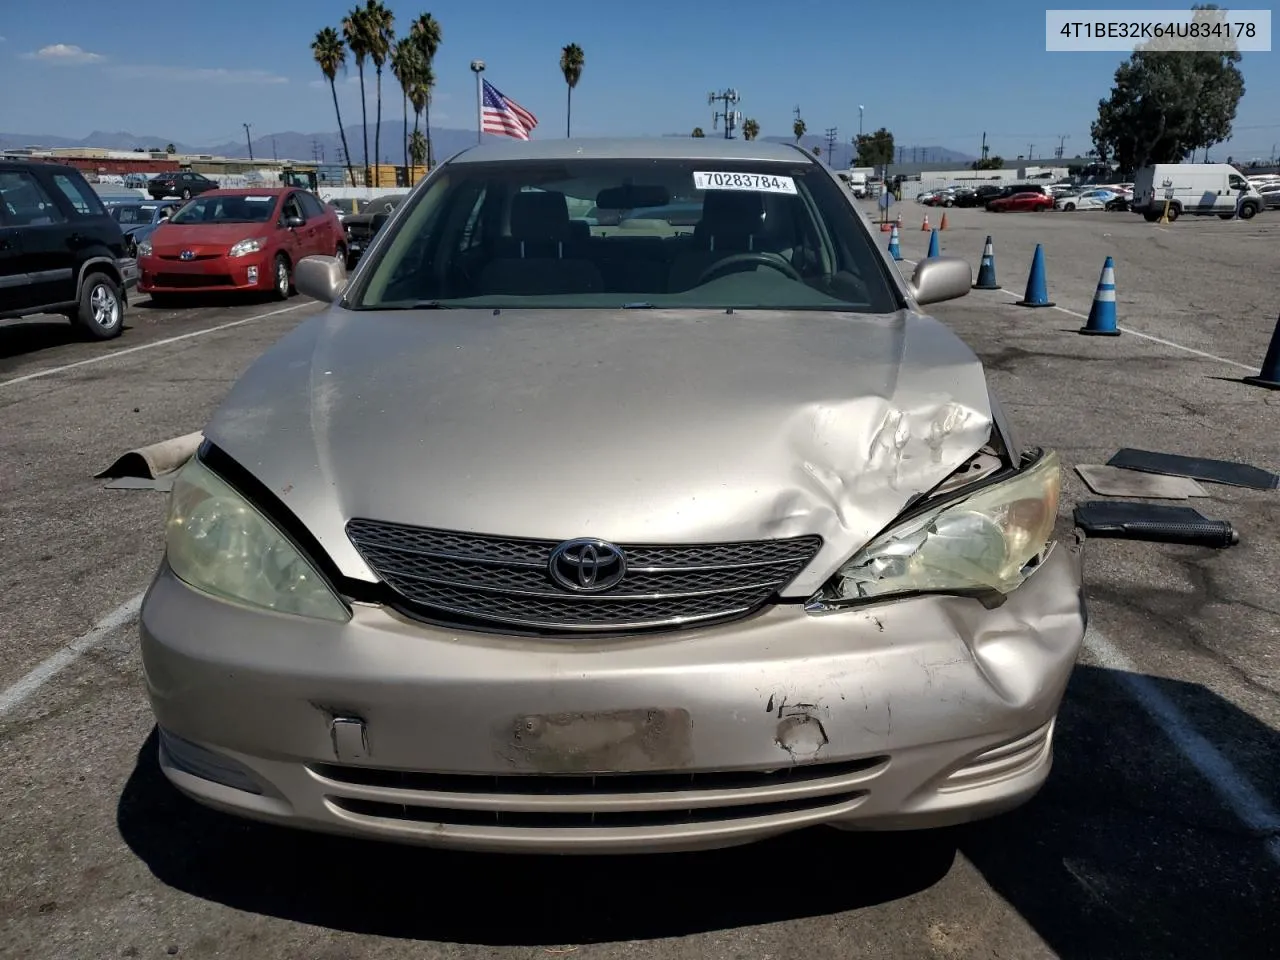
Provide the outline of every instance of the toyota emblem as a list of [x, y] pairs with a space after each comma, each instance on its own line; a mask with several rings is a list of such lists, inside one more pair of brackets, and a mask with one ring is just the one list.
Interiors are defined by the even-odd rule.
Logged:
[[567, 590], [579, 593], [593, 593], [607, 590], [615, 586], [624, 578], [626, 571], [625, 557], [620, 548], [603, 540], [587, 538], [562, 542], [552, 553], [549, 564], [549, 573], [553, 581]]
[[183, 250], [180, 254], [180, 259], [184, 261], [189, 261], [195, 259], [195, 253], [190, 250]]

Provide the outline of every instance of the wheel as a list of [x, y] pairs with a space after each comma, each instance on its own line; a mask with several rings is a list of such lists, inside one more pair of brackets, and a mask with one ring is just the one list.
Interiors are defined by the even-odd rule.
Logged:
[[92, 272], [85, 277], [82, 287], [76, 321], [80, 329], [90, 338], [96, 340], [107, 340], [118, 336], [122, 331], [125, 308], [119, 286], [113, 278], [102, 272]]
[[1065, 211], [1074, 211], [1076, 208], [1074, 203], [1065, 203], [1062, 209]]
[[1240, 216], [1243, 219], [1251, 219], [1258, 211], [1256, 205], [1249, 203], [1241, 205]]
[[283, 254], [278, 254], [274, 262], [274, 278], [272, 294], [273, 298], [280, 301], [288, 300], [291, 287], [291, 278], [288, 260]]
[[1179, 208], [1171, 205], [1169, 209], [1168, 216], [1170, 222], [1176, 221], [1180, 214]]

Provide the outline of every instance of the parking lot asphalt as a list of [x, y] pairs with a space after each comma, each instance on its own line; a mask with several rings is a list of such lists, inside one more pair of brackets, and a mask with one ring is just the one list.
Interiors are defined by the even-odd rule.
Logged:
[[[55, 324], [0, 324], [0, 628], [0, 850], [0, 956], [18, 958], [201, 957], [342, 958], [354, 957], [813, 958], [1135, 958], [1280, 956], [1280, 584], [1279, 493], [1213, 485], [1190, 505], [1236, 525], [1241, 543], [1225, 550], [1091, 539], [1086, 546], [1090, 634], [1059, 721], [1055, 766], [1047, 787], [1027, 807], [995, 820], [937, 833], [850, 835], [817, 830], [726, 852], [633, 858], [507, 858], [445, 853], [315, 836], [244, 823], [200, 809], [171, 791], [156, 767], [154, 727], [145, 701], [131, 610], [160, 558], [163, 494], [107, 490], [91, 475], [129, 448], [198, 429], [239, 372], [264, 348], [319, 307], [296, 298], [285, 306], [262, 304], [160, 312], [134, 307], [124, 336], [109, 345], [76, 343]], [[977, 351], [1022, 438], [1061, 451], [1066, 469], [1062, 518], [1090, 494], [1071, 468], [1104, 461], [1121, 446], [1233, 459], [1280, 471], [1280, 394], [1248, 387], [1275, 323], [1279, 221], [1181, 220], [1162, 229], [1129, 214], [1001, 214], [951, 209], [941, 249], [976, 264], [991, 233], [1002, 291], [979, 291], [932, 309]], [[1078, 336], [1106, 254], [1116, 257], [1120, 338]], [[1035, 244], [1044, 244], [1051, 309], [1018, 308]], [[902, 255], [914, 261], [925, 254], [924, 207], [903, 202]], [[5, 695], [66, 649], [47, 682], [7, 705]]]

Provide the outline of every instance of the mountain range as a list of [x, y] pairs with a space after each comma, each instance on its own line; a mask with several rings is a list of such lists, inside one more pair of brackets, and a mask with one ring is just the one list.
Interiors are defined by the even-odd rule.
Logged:
[[[77, 139], [44, 134], [0, 133], [0, 149], [31, 147], [56, 148], [90, 147], [116, 150], [163, 149], [171, 142], [179, 153], [244, 158], [247, 152], [245, 141], [201, 145], [175, 141], [163, 136], [117, 132], [95, 131], [83, 138]], [[337, 132], [305, 133], [286, 131], [255, 137], [251, 144], [253, 157], [337, 163], [341, 156], [341, 140]], [[900, 146], [897, 154], [903, 162], [928, 162], [948, 164], [971, 162], [974, 156], [938, 146]], [[442, 160], [475, 143], [476, 131], [433, 126], [431, 133], [436, 160]], [[398, 120], [382, 122], [381, 151], [384, 163], [403, 163], [402, 124]], [[834, 144], [829, 163], [838, 170], [850, 167], [854, 154], [854, 148], [848, 141]], [[361, 155], [363, 143], [362, 127], [355, 125], [347, 129], [347, 141], [356, 159]], [[821, 137], [808, 135], [801, 138], [800, 145], [809, 151], [821, 146], [823, 158], [827, 160], [827, 144]], [[794, 143], [793, 137], [765, 136], [764, 141]], [[374, 129], [369, 129], [370, 150], [374, 144]]]

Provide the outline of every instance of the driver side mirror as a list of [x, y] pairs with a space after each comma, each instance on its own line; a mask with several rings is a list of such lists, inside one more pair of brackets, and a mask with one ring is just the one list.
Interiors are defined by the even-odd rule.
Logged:
[[302, 218], [297, 216], [290, 216], [286, 215], [284, 219], [284, 226], [287, 228], [292, 229], [300, 227], [304, 225], [306, 221]]
[[918, 264], [909, 283], [912, 295], [919, 306], [955, 299], [968, 294], [972, 284], [972, 269], [964, 258], [946, 256], [922, 259]]

